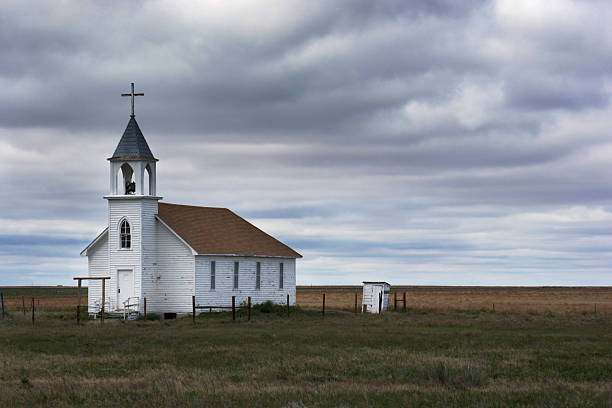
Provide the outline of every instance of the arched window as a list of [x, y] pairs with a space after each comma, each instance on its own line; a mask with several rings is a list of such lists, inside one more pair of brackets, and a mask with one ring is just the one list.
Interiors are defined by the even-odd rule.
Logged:
[[131, 237], [130, 226], [128, 222], [125, 219], [121, 222], [120, 227], [120, 247], [123, 248], [127, 248], [127, 249], [131, 248]]

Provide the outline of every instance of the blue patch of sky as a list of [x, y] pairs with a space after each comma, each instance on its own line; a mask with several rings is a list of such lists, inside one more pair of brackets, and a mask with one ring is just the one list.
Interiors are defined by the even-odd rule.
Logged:
[[0, 235], [0, 255], [24, 256], [33, 257], [54, 257], [69, 258], [77, 256], [89, 242], [86, 240], [56, 237], [17, 235]]

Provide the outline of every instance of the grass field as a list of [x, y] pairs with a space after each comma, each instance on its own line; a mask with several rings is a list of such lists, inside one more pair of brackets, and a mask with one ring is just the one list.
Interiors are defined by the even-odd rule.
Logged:
[[[201, 314], [194, 326], [189, 319], [120, 322], [108, 320], [104, 326], [92, 321], [78, 328], [70, 318], [74, 309], [57, 307], [52, 313], [40, 313], [35, 327], [18, 311], [9, 311], [8, 318], [0, 322], [0, 406], [98, 406], [102, 407], [189, 406], [333, 407], [402, 406], [494, 406], [589, 407], [612, 406], [612, 317], [608, 313], [577, 312], [493, 312], [485, 310], [429, 310], [409, 308], [407, 312], [357, 316], [343, 311], [329, 311], [324, 319], [314, 310], [293, 309], [290, 319], [283, 315], [284, 308], [255, 308], [251, 324], [241, 315], [238, 322], [232, 322], [228, 313]], [[45, 299], [44, 291], [39, 293], [43, 302], [54, 300], [53, 295]]]
[[[437, 310], [456, 309], [466, 310], [485, 309], [500, 311], [575, 312], [594, 311], [596, 304], [598, 311], [612, 313], [612, 287], [445, 287], [423, 286], [394, 286], [391, 291], [389, 306], [394, 307], [395, 293], [400, 301], [406, 292], [406, 307]], [[320, 308], [322, 301], [322, 293], [326, 292], [326, 307], [349, 310], [354, 310], [354, 294], [358, 293], [358, 305], [361, 305], [361, 295], [363, 289], [359, 286], [333, 287], [317, 287], [299, 287], [297, 293], [297, 303], [303, 307]], [[402, 303], [398, 300], [398, 308], [403, 307]]]

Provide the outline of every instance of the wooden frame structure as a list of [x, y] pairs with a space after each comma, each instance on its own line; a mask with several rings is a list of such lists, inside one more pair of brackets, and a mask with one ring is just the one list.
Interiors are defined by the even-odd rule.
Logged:
[[111, 277], [74, 277], [73, 280], [78, 280], [78, 286], [77, 293], [78, 297], [77, 312], [77, 325], [80, 324], [80, 316], [81, 296], [81, 292], [82, 280], [102, 280], [102, 289], [101, 312], [101, 323], [104, 323], [105, 303], [105, 284], [106, 280], [111, 279]]

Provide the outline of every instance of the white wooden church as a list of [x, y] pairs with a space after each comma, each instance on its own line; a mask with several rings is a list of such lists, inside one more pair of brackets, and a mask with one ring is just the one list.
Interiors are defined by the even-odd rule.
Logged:
[[[130, 304], [132, 310], [142, 311], [145, 296], [149, 313], [191, 313], [193, 294], [198, 305], [229, 306], [234, 295], [238, 304], [250, 296], [254, 304], [270, 300], [276, 303], [285, 303], [288, 294], [291, 304], [295, 304], [296, 286], [296, 261], [301, 255], [226, 208], [203, 207], [163, 203], [156, 190], [156, 172], [158, 159], [154, 157], [136, 121], [134, 113], [134, 92], [133, 83], [131, 94], [123, 94], [132, 97], [132, 114], [118, 145], [110, 159], [110, 193], [104, 197], [108, 202], [108, 226], [80, 254], [88, 257], [88, 273], [90, 277], [110, 276], [105, 287], [105, 309], [111, 312], [121, 312]], [[91, 314], [97, 312], [102, 299], [102, 281], [92, 280], [88, 289], [88, 309]]]

